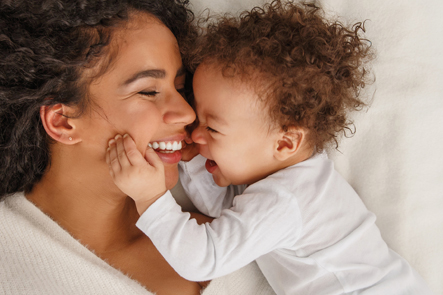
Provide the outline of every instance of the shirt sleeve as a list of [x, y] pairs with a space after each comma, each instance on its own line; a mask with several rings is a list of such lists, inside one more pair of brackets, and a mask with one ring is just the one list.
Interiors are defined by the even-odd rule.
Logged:
[[263, 194], [245, 194], [236, 197], [233, 207], [223, 210], [219, 218], [215, 219], [210, 223], [199, 225], [194, 219], [190, 219], [189, 213], [183, 213], [170, 193], [166, 193], [145, 211], [137, 222], [137, 226], [149, 237], [162, 255], [181, 276], [191, 281], [205, 281], [228, 274], [246, 265], [259, 257], [272, 251], [277, 248], [291, 247], [297, 239], [297, 229], [300, 225], [299, 214], [294, 214], [294, 210], [297, 211], [291, 198], [280, 198]]
[[235, 196], [241, 194], [244, 190], [246, 186], [244, 185], [231, 185], [227, 187], [219, 187], [214, 181], [211, 174], [206, 170], [205, 165], [206, 158], [200, 155], [188, 162], [180, 162], [179, 165], [180, 178], [184, 191], [198, 210], [205, 215], [216, 218], [220, 216], [223, 209], [231, 208]]

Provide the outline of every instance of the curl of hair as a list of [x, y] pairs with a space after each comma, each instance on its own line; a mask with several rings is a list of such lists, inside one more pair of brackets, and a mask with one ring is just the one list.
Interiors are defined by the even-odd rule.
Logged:
[[353, 134], [352, 122], [349, 118], [349, 112], [359, 110], [366, 106], [359, 92], [370, 82], [368, 64], [374, 58], [370, 42], [361, 36], [365, 32], [364, 23], [357, 23], [349, 28], [339, 22], [330, 22], [323, 15], [321, 9], [311, 4], [298, 4], [276, 0], [261, 8], [257, 7], [236, 17], [228, 15], [209, 17], [200, 21], [202, 34], [193, 49], [189, 54], [193, 71], [202, 62], [221, 68], [225, 77], [240, 77], [243, 82], [251, 84], [264, 102], [269, 112], [270, 119], [280, 128], [285, 131], [292, 126], [307, 129], [309, 143], [318, 153], [333, 143], [338, 148], [338, 136], [349, 131]]
[[127, 21], [131, 12], [136, 11], [149, 13], [162, 21], [173, 33], [184, 51], [196, 33], [192, 23], [194, 14], [187, 8], [188, 0], [36, 0], [29, 1], [19, 0], [0, 0], [0, 197], [19, 191], [30, 191], [35, 183], [39, 181], [50, 163], [50, 151], [49, 146], [51, 142], [42, 125], [39, 112], [41, 106], [60, 104], [79, 106], [80, 114], [88, 105], [87, 96], [88, 82], [81, 78], [84, 69], [92, 67], [109, 52], [109, 45], [114, 29], [123, 22]]

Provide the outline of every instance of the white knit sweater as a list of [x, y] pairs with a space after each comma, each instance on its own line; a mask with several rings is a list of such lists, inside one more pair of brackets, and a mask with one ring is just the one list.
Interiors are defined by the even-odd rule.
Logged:
[[[47, 295], [58, 294], [103, 294], [110, 295], [114, 294], [153, 295], [137, 282], [111, 266], [97, 256], [76, 240], [72, 236], [25, 198], [22, 192], [6, 198], [0, 202], [0, 294], [43, 294]], [[274, 294], [254, 262], [236, 272], [224, 277], [212, 281], [202, 294], [207, 295], [261, 295]]]

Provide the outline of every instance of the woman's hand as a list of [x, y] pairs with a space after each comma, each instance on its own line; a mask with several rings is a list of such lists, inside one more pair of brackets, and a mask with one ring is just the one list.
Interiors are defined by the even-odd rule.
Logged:
[[109, 146], [106, 153], [106, 161], [109, 165], [110, 173], [115, 183], [119, 189], [134, 200], [139, 214], [141, 215], [146, 209], [166, 192], [164, 169], [163, 163], [152, 148], [148, 148], [144, 157], [138, 150], [133, 140], [129, 135], [125, 134], [124, 136], [118, 135], [109, 141]]

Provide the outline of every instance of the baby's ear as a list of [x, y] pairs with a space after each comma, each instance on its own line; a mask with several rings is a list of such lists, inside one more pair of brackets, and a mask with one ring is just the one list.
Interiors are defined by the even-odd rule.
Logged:
[[75, 125], [72, 119], [69, 117], [76, 113], [72, 108], [62, 104], [56, 104], [54, 105], [44, 106], [40, 107], [40, 115], [43, 126], [48, 135], [52, 138], [57, 141], [68, 145], [77, 143], [82, 140], [76, 135], [76, 130]]
[[302, 144], [306, 141], [306, 132], [303, 128], [295, 127], [290, 127], [285, 131], [280, 131], [280, 135], [275, 145], [274, 152], [274, 157], [280, 161], [284, 161], [293, 156], [297, 154], [301, 149]]

